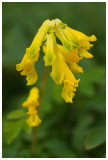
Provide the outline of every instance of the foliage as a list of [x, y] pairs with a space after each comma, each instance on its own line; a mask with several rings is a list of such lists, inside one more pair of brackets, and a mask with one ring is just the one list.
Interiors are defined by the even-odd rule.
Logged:
[[105, 127], [99, 127], [101, 128], [97, 128], [91, 131], [91, 132], [86, 139], [85, 144], [86, 148], [88, 149], [92, 149], [100, 145], [105, 142], [106, 138], [105, 132], [106, 133]]
[[[105, 115], [106, 105], [105, 99], [106, 97], [105, 65], [106, 57], [105, 50], [106, 46], [105, 19], [105, 3], [66, 3], [28, 3], [11, 3], [3, 2], [3, 74], [3, 154], [3, 158], [31, 158], [36, 157], [43, 158], [47, 158], [51, 157], [56, 158], [68, 158], [72, 157], [79, 158], [101, 158], [105, 157], [105, 125], [106, 119]], [[98, 40], [94, 43], [94, 47], [91, 51], [95, 58], [88, 60], [84, 59], [80, 64], [84, 69], [84, 74], [76, 75], [76, 78], [80, 78], [79, 86], [73, 104], [65, 103], [60, 94], [62, 86], [57, 86], [53, 81], [49, 74], [46, 86], [45, 92], [40, 111], [40, 118], [42, 119], [42, 123], [37, 130], [37, 141], [35, 153], [33, 156], [30, 151], [32, 136], [32, 130], [25, 122], [26, 117], [24, 108], [22, 108], [22, 102], [26, 99], [31, 87], [25, 86], [26, 82], [25, 78], [20, 76], [15, 67], [21, 60], [25, 52], [25, 48], [29, 47], [38, 29], [44, 20], [47, 19], [59, 18], [71, 27], [84, 33], [87, 35], [95, 34]], [[37, 61], [36, 68], [39, 78], [35, 86], [40, 89], [44, 70], [44, 65], [43, 56], [41, 52], [38, 63]]]

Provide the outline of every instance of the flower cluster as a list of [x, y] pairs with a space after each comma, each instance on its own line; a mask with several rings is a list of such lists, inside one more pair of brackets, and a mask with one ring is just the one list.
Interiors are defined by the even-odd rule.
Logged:
[[28, 112], [26, 113], [30, 116], [29, 117], [26, 121], [28, 124], [28, 125], [32, 127], [33, 126], [38, 126], [41, 122], [41, 121], [38, 115], [38, 111], [36, 109], [37, 106], [38, 108], [39, 104], [38, 100], [39, 96], [39, 92], [38, 88], [34, 87], [30, 90], [30, 93], [27, 100], [22, 104], [24, 108], [25, 107], [28, 107]]
[[[61, 21], [58, 19], [54, 19], [56, 20], [48, 20], [44, 21], [44, 22], [38, 31], [30, 47], [26, 49], [26, 52], [24, 58], [23, 58], [21, 63], [16, 65], [17, 71], [21, 71], [21, 75], [26, 75], [27, 85], [32, 85], [37, 82], [38, 77], [36, 71], [34, 67], [35, 62], [38, 60], [40, 48], [42, 44], [42, 48], [45, 55], [44, 56], [45, 66], [52, 66], [52, 70], [50, 74], [56, 84], [59, 84], [64, 83], [64, 88], [63, 86], [62, 91], [61, 95], [65, 100], [66, 102], [70, 102], [70, 103], [74, 102], [72, 100], [75, 94], [74, 92], [76, 91], [76, 87], [78, 87], [78, 83], [80, 79], [76, 80], [73, 74], [74, 73], [83, 73], [83, 68], [78, 65], [79, 61], [84, 58], [83, 57], [87, 58], [91, 58], [94, 56], [87, 51], [94, 45], [89, 42], [96, 41], [96, 37], [93, 35], [89, 37], [84, 34], [69, 27]], [[61, 42], [61, 44], [57, 44], [56, 40], [56, 36]]]

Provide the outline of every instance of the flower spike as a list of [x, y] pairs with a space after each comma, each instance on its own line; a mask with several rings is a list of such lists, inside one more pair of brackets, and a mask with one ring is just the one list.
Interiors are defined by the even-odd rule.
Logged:
[[[73, 98], [75, 94], [76, 89], [80, 80], [80, 79], [76, 80], [73, 73], [84, 73], [83, 68], [78, 65], [79, 62], [84, 58], [93, 58], [93, 56], [88, 50], [94, 45], [89, 42], [93, 42], [97, 40], [95, 36], [95, 35], [90, 36], [86, 36], [86, 35], [80, 32], [69, 27], [59, 19], [54, 19], [56, 20], [48, 20], [44, 21], [37, 33], [29, 48], [26, 49], [26, 52], [20, 64], [17, 64], [16, 67], [17, 71], [21, 71], [21, 75], [26, 75], [27, 85], [31, 85], [35, 84], [38, 78], [38, 76], [35, 69], [35, 63], [38, 59], [41, 46], [44, 53], [44, 58], [45, 66], [52, 66], [52, 70], [50, 74], [52, 78], [55, 82], [57, 84], [64, 84], [61, 95], [63, 99], [67, 102], [73, 103]], [[29, 124], [32, 123], [33, 118], [38, 119], [37, 111], [36, 113], [35, 111], [35, 107], [33, 109], [33, 106], [39, 105], [37, 104], [29, 104], [29, 100], [28, 100], [22, 105], [27, 105], [28, 106], [29, 110], [28, 114], [31, 116], [32, 110], [36, 115], [33, 117], [30, 117], [28, 121]], [[56, 37], [61, 41], [62, 45], [57, 43], [56, 38]]]
[[34, 87], [30, 90], [30, 93], [27, 100], [21, 105], [24, 107], [28, 107], [28, 110], [27, 115], [29, 115], [29, 117], [26, 121], [30, 127], [34, 126], [38, 126], [41, 122], [41, 121], [38, 115], [38, 111], [36, 109], [37, 106], [39, 106], [39, 100], [38, 102], [39, 96], [39, 92], [38, 88]]

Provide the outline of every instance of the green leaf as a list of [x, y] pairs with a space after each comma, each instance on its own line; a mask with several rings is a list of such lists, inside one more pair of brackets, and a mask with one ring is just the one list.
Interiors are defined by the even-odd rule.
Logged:
[[92, 119], [91, 115], [86, 112], [83, 111], [83, 114], [81, 111], [81, 115], [79, 115], [78, 119], [77, 117], [77, 122], [75, 127], [74, 128], [73, 130], [72, 128], [71, 135], [71, 145], [74, 146], [74, 147], [76, 150], [81, 152], [81, 150], [82, 152], [84, 148], [84, 144], [85, 138], [89, 130], [89, 128], [93, 122], [93, 117]]
[[12, 121], [8, 122], [5, 127], [4, 129], [5, 137], [8, 143], [10, 144], [12, 141], [13, 140], [18, 136], [22, 128], [23, 124], [25, 120], [24, 119], [20, 119], [22, 120]]
[[27, 114], [22, 110], [16, 110], [14, 111], [13, 111], [7, 115], [7, 118], [10, 119], [18, 119], [23, 117]]
[[106, 138], [106, 131], [105, 127], [99, 127], [101, 128], [97, 128], [91, 131], [85, 141], [85, 145], [86, 149], [89, 149], [87, 150], [92, 149], [98, 147], [100, 145], [105, 142]]
[[54, 138], [49, 140], [45, 143], [46, 148], [55, 156], [53, 157], [66, 158], [71, 158], [76, 157], [76, 156], [70, 148], [68, 148], [67, 144], [61, 140], [59, 139]]

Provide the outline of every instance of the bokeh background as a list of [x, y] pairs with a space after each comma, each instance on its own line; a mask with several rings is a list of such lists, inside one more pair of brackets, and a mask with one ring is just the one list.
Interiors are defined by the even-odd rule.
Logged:
[[[106, 103], [106, 77], [105, 73], [106, 65], [106, 4], [102, 2], [101, 3], [97, 2], [81, 2], [74, 3], [59, 2], [42, 3], [44, 2], [36, 3], [18, 3], [2, 2], [2, 37], [3, 47], [2, 66], [3, 72], [2, 76], [3, 88], [2, 86], [3, 94], [3, 140], [3, 158], [27, 158], [34, 157], [47, 158], [51, 157], [66, 158], [72, 157], [79, 158], [98, 158], [105, 157], [106, 148], [105, 139], [106, 113], [105, 115]], [[40, 116], [42, 120], [42, 124], [38, 127], [37, 134], [37, 140], [35, 154], [31, 154], [30, 149], [32, 137], [32, 130], [26, 124], [22, 122], [24, 109], [21, 104], [28, 96], [31, 86], [26, 86], [26, 82], [25, 77], [20, 76], [20, 73], [16, 71], [16, 64], [20, 63], [27, 47], [29, 47], [39, 27], [40, 27], [44, 20], [49, 19], [54, 19], [58, 18], [71, 27], [84, 33], [89, 36], [93, 34], [97, 36], [97, 40], [94, 44], [94, 47], [89, 51], [94, 55], [94, 59], [83, 59], [80, 64], [84, 69], [84, 74], [75, 75], [76, 77], [81, 79], [75, 96], [73, 104], [66, 103], [61, 97], [61, 86], [55, 84], [49, 74], [42, 103], [40, 112]], [[41, 51], [39, 60], [36, 64], [36, 68], [39, 78], [37, 82], [34, 86], [36, 86], [40, 89], [45, 68], [43, 58], [43, 54]], [[50, 67], [49, 73], [50, 75], [51, 68]]]

